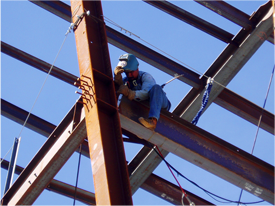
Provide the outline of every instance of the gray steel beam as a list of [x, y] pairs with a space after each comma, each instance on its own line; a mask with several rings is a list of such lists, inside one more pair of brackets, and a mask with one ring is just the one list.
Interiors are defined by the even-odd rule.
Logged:
[[162, 112], [155, 131], [149, 130], [138, 123], [138, 118], [141, 116], [146, 116], [149, 111], [149, 106], [138, 102], [131, 102], [124, 97], [121, 103], [120, 114], [121, 124], [125, 130], [135, 134], [142, 139], [144, 139], [160, 147], [165, 150], [174, 154], [200, 167], [257, 196], [273, 204], [274, 202], [274, 167], [271, 165], [236, 147], [217, 137], [197, 127], [189, 122], [166, 111]]
[[[257, 26], [250, 35], [246, 38], [235, 52], [219, 70], [212, 76], [215, 81], [212, 88], [209, 98], [207, 108], [212, 103], [227, 85], [235, 76], [252, 56], [263, 43], [266, 39], [273, 31], [273, 9], [271, 5], [268, 11], [266, 15], [265, 15]], [[198, 95], [197, 95], [192, 103], [188, 105], [188, 107], [181, 115], [182, 118], [188, 121], [192, 121], [192, 120], [201, 106], [201, 99], [205, 89]], [[219, 84], [215, 83], [218, 82]]]
[[231, 41], [234, 36], [234, 35], [210, 23], [186, 11], [179, 7], [178, 7], [171, 3], [167, 1], [158, 1], [142, 0], [145, 2], [169, 14], [193, 26], [223, 41], [223, 42], [227, 43], [231, 42]]
[[[243, 12], [227, 3], [223, 1], [210, 1], [194, 0], [198, 3], [213, 11], [227, 19], [233, 22], [242, 27], [246, 30], [250, 30], [255, 27], [257, 23], [256, 22], [255, 23], [253, 18], [251, 19], [249, 15]], [[269, 42], [274, 44], [274, 36], [272, 33], [267, 39]], [[266, 5], [270, 4], [272, 2], [268, 1], [267, 1]]]
[[223, 1], [214, 1], [193, 0], [196, 2], [202, 5], [218, 14], [231, 21], [244, 28], [248, 30], [255, 26], [254, 25], [253, 22], [249, 21], [250, 16], [247, 14], [238, 9]]
[[[145, 181], [146, 179], [150, 177], [151, 174], [157, 166], [161, 163], [162, 159], [158, 156], [152, 148], [149, 148], [144, 146], [130, 162], [128, 165], [129, 166], [129, 170], [131, 187], [132, 194], [134, 194], [141, 186]], [[161, 152], [164, 157], [166, 157], [168, 153], [167, 151], [161, 149]], [[147, 160], [144, 162], [145, 158]]]

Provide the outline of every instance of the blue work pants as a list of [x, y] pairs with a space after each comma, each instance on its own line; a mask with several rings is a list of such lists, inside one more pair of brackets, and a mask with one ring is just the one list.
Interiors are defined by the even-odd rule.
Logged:
[[149, 94], [150, 100], [149, 98], [150, 104], [149, 118], [151, 118], [153, 117], [157, 119], [158, 120], [160, 116], [160, 112], [162, 108], [167, 110], [168, 111], [170, 110], [171, 104], [161, 86], [156, 84], [150, 89]]

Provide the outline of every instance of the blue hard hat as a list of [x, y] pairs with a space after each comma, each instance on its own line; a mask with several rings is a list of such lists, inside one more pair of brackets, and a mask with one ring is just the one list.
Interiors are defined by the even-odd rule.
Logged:
[[133, 54], [128, 53], [128, 54], [121, 55], [119, 58], [120, 62], [119, 60], [118, 66], [121, 66], [125, 71], [126, 72], [130, 72], [134, 71], [138, 69], [139, 64], [136, 58]]

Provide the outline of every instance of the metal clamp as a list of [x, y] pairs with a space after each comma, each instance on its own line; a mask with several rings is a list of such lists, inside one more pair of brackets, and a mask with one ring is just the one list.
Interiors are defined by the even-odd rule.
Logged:
[[71, 23], [70, 26], [65, 35], [66, 35], [71, 32], [71, 30], [75, 31], [80, 23], [86, 14], [88, 16], [90, 15], [90, 11], [86, 11], [84, 12], [79, 16], [80, 15], [76, 15], [77, 19], [75, 23]]

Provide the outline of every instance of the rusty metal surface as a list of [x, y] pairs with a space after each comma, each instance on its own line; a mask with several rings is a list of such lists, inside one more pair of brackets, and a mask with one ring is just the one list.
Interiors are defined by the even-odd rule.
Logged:
[[100, 1], [77, 1], [71, 0], [71, 13], [75, 15], [72, 17], [74, 23], [78, 19], [77, 15], [81, 16], [82, 12], [90, 11], [90, 16], [85, 16], [79, 24], [75, 31], [75, 35], [78, 58], [80, 74], [80, 83], [86, 90], [82, 90], [82, 97], [85, 104], [85, 117], [93, 176], [97, 204], [102, 205], [132, 205], [132, 199], [128, 173], [124, 149], [120, 122], [116, 102], [115, 90], [110, 62], [105, 26], [102, 22], [103, 20], [103, 15]]
[[[51, 67], [51, 64], [48, 63], [29, 54], [4, 42], [2, 40], [1, 42], [1, 52], [2, 52], [8, 55], [25, 63], [37, 69], [46, 73], [48, 73]], [[76, 80], [78, 77], [67, 72], [55, 66], [53, 66], [51, 73], [51, 75], [68, 83], [72, 85], [73, 85]]]
[[[144, 189], [144, 190], [149, 191], [154, 194], [171, 203], [171, 204], [178, 205], [182, 205], [181, 199], [182, 195], [182, 192], [180, 188], [174, 184], [171, 183], [153, 174], [148, 178], [147, 178], [143, 185], [140, 187]], [[197, 196], [190, 192], [186, 191], [185, 191], [191, 201], [195, 203], [195, 205], [213, 205], [212, 203], [205, 200]], [[185, 197], [183, 201], [185, 205], [189, 205], [189, 203]]]
[[[132, 51], [140, 58], [144, 61], [163, 70], [165, 72], [169, 74], [180, 73], [185, 73], [184, 79], [178, 79], [194, 87], [189, 93], [182, 101], [173, 112], [177, 115], [181, 115], [182, 113], [193, 100], [203, 87], [202, 86], [206, 80], [203, 78], [199, 81], [199, 75], [193, 72], [188, 73], [183, 66], [179, 65], [171, 60], [162, 56], [151, 50], [132, 40], [126, 36], [112, 29], [107, 26], [107, 34], [109, 42], [122, 49], [128, 51]], [[259, 120], [259, 116], [250, 115], [241, 109], [244, 108], [254, 108], [257, 110], [261, 110], [261, 108], [253, 103], [241, 97], [237, 94], [234, 94], [233, 98], [238, 101], [227, 102], [226, 95], [229, 91], [228, 92], [226, 87], [217, 98], [214, 102], [226, 109], [254, 124]], [[210, 67], [204, 75], [213, 76], [218, 70], [236, 50], [241, 42], [249, 35], [249, 31], [243, 30], [234, 38], [234, 42], [228, 45], [226, 48], [213, 64]], [[58, 2], [63, 5], [63, 7], [67, 10], [71, 7], [67, 5], [58, 1], [53, 1], [55, 2], [51, 2], [52, 7], [50, 11], [59, 16], [60, 12], [64, 15], [69, 15], [66, 13], [62, 12], [62, 10], [58, 10], [58, 5], [53, 5]], [[273, 134], [274, 134], [274, 124], [270, 122], [264, 120], [269, 118], [263, 118], [263, 126], [260, 127]], [[266, 4], [265, 7], [259, 9], [260, 15], [254, 15], [252, 18], [254, 22], [258, 23], [260, 18], [262, 14], [266, 12]], [[275, 116], [267, 111], [267, 116]], [[252, 113], [257, 113], [257, 111], [253, 110]], [[70, 19], [70, 15], [69, 17], [64, 19]], [[76, 77], [70, 77], [73, 79]], [[150, 57], [149, 59], [146, 57]]]
[[86, 137], [85, 132], [85, 124], [83, 120], [79, 123], [77, 127], [72, 131], [72, 127], [73, 123], [71, 121], [74, 111], [73, 107], [64, 119], [56, 129], [52, 132], [50, 136], [25, 169], [17, 179], [12, 186], [8, 191], [3, 197], [1, 201], [2, 204], [7, 205], [25, 204], [30, 205], [32, 204], [48, 184], [66, 162], [76, 149], [83, 141]]
[[[51, 191], [65, 196], [70, 198], [74, 198], [75, 194], [75, 187], [73, 186], [54, 179], [53, 179], [45, 189]], [[95, 205], [95, 195], [92, 193], [87, 191], [80, 188], [78, 188], [76, 192], [76, 196], [75, 199], [86, 204], [93, 205]], [[9, 162], [5, 160], [1, 159], [1, 168], [6, 169], [7, 171], [9, 163]], [[24, 169], [24, 168], [17, 165], [15, 169], [15, 174], [20, 175], [20, 174]]]
[[[143, 173], [144, 177], [137, 172], [142, 172], [138, 167], [142, 162], [143, 164], [145, 159], [149, 154], [150, 156], [149, 152], [154, 154], [156, 153], [147, 147], [141, 148], [141, 150], [133, 160], [129, 162], [128, 167], [129, 172], [130, 176], [130, 181], [133, 194], [133, 190], [136, 191], [140, 185], [142, 188], [146, 188], [146, 192], [147, 191], [157, 196], [168, 192], [171, 184], [172, 184], [161, 178], [153, 174], [149, 173], [149, 177], [145, 178], [144, 180], [148, 178], [158, 178], [158, 182], [163, 186], [153, 189], [154, 186], [152, 181], [145, 182], [141, 182], [140, 179], [141, 177], [143, 179], [146, 174]], [[20, 124], [23, 124], [23, 119], [21, 122], [21, 118], [25, 119], [27, 115], [27, 112], [11, 104], [6, 102], [10, 110], [6, 111], [6, 117]], [[47, 128], [48, 124], [55, 126], [51, 124], [42, 119], [38, 118], [39, 124], [35, 124], [29, 128], [37, 132], [37, 131], [41, 131], [49, 135], [52, 131], [48, 133], [46, 129], [44, 132], [44, 128]], [[66, 184], [64, 190], [57, 185], [52, 184], [53, 180], [46, 189], [50, 189], [57, 190], [64, 195], [68, 195], [67, 194]], [[89, 150], [88, 145], [85, 140], [82, 144], [82, 155], [89, 157]], [[123, 134], [131, 137], [136, 136], [133, 138], [139, 138], [135, 135], [130, 133], [124, 129], [124, 133]], [[20, 174], [22, 171], [21, 167], [17, 166], [16, 174]], [[201, 198], [194, 196], [191, 201], [197, 202], [197, 198], [202, 202]], [[0, 166], [6, 169], [7, 165], [6, 160]], [[150, 163], [149, 161], [149, 167], [146, 167], [146, 171], [148, 171], [154, 162]], [[79, 200], [85, 202], [85, 197], [83, 201], [81, 194], [78, 194]], [[29, 116], [29, 121], [32, 122], [33, 115]], [[167, 201], [172, 201], [168, 197], [163, 199]], [[0, 114], [2, 109], [1, 100], [0, 102]], [[177, 191], [181, 191], [179, 187], [176, 186]], [[185, 189], [184, 189], [188, 194], [192, 194]], [[15, 113], [11, 111], [14, 110], [19, 111]], [[73, 124], [73, 120], [71, 119], [71, 123], [69, 124]], [[165, 152], [162, 152], [163, 156], [165, 156]], [[203, 200], [207, 206], [207, 201]], [[131, 181], [132, 178], [134, 178], [134, 182]], [[78, 102], [75, 104], [80, 106]], [[23, 114], [23, 116], [19, 115], [17, 114]], [[158, 197], [163, 198], [162, 195]], [[157, 158], [159, 156], [156, 154]], [[7, 112], [11, 112], [10, 114]], [[37, 120], [36, 118], [33, 119]], [[168, 183], [168, 185], [165, 184]], [[152, 170], [153, 171], [154, 167]], [[58, 183], [61, 184], [63, 183]]]
[[[241, 117], [254, 124], [258, 121], [260, 115], [251, 115], [248, 113], [246, 108], [251, 108], [252, 114], [257, 114], [261, 109], [259, 106], [249, 101], [225, 88], [221, 93], [214, 101], [214, 102], [233, 113]], [[21, 52], [17, 53], [13, 51], [20, 51], [20, 50], [4, 43], [4, 50], [3, 52], [7, 54], [40, 70], [44, 72], [48, 72], [50, 68], [50, 64], [46, 63], [41, 60], [34, 57], [26, 53], [21, 57]], [[235, 51], [237, 47], [233, 44], [233, 45], [230, 44], [224, 51], [217, 60], [207, 71], [206, 75], [211, 76], [216, 72], [220, 65], [224, 64], [227, 56], [231, 55]], [[200, 90], [193, 88], [184, 98], [174, 111], [177, 116], [181, 115], [182, 113], [198, 94]], [[51, 75], [56, 73], [55, 77], [68, 83], [74, 86], [74, 81], [76, 81], [77, 77], [60, 69], [54, 67]], [[271, 116], [273, 120], [275, 116], [266, 110], [263, 115], [262, 123], [261, 128], [273, 134], [274, 134], [274, 124], [269, 121]], [[128, 45], [131, 41], [129, 38], [113, 30], [107, 28], [107, 32], [114, 32], [115, 35], [118, 35], [118, 39], [122, 39], [120, 41], [125, 38], [125, 42], [124, 43]], [[168, 59], [163, 59], [163, 62], [167, 62], [167, 65], [162, 66], [174, 65], [168, 62], [172, 61]], [[171, 72], [176, 72], [178, 71], [173, 69], [180, 66], [173, 67], [167, 67], [171, 69]], [[198, 79], [198, 75], [194, 73], [195, 74], [190, 74], [194, 79]], [[163, 56], [157, 55], [155, 61], [162, 59]], [[227, 98], [227, 93], [231, 93], [232, 100]], [[32, 59], [35, 62], [31, 62]], [[201, 81], [206, 81], [202, 79]], [[189, 80], [192, 81], [192, 78]], [[189, 75], [185, 76], [188, 77]]]

